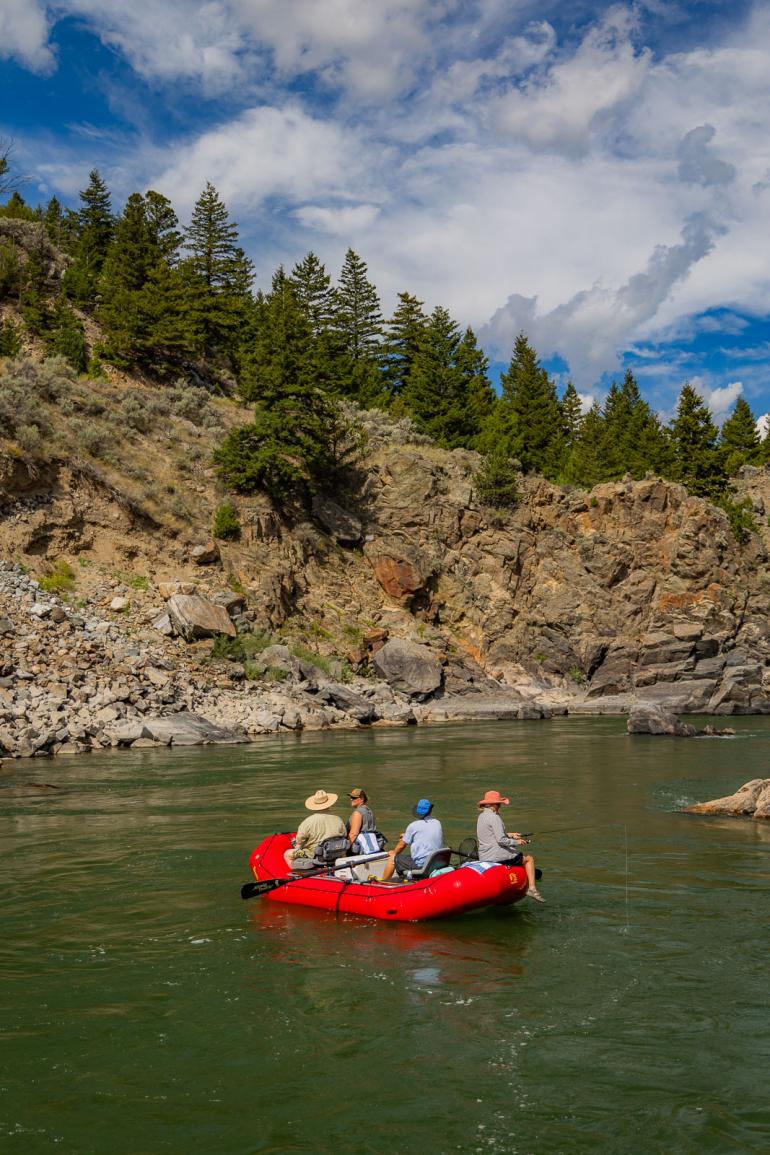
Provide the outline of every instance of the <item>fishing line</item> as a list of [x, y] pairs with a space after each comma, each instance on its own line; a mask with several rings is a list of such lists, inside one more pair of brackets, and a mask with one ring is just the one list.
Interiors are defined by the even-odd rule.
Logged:
[[623, 821], [623, 842], [625, 842], [626, 848], [626, 933], [628, 934], [629, 927], [628, 922], [628, 828]]

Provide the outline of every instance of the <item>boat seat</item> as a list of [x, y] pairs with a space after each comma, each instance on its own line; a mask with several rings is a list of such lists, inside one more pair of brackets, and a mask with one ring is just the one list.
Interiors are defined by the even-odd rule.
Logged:
[[448, 847], [442, 847], [431, 853], [426, 859], [421, 868], [408, 870], [405, 875], [410, 881], [414, 881], [426, 879], [435, 872], [450, 865], [452, 850]]

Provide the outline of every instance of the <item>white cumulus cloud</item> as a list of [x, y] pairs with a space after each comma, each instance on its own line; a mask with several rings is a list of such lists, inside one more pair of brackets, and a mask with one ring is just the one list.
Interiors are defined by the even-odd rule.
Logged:
[[55, 57], [48, 43], [48, 22], [45, 6], [36, 0], [3, 0], [0, 4], [0, 59], [15, 58], [24, 66], [34, 72], [48, 73], [55, 65]]

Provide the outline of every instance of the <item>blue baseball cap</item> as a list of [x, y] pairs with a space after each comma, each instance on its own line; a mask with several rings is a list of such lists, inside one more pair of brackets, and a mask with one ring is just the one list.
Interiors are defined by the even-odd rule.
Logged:
[[425, 798], [421, 798], [414, 808], [414, 814], [418, 817], [424, 817], [429, 814], [433, 807], [433, 803], [429, 800]]

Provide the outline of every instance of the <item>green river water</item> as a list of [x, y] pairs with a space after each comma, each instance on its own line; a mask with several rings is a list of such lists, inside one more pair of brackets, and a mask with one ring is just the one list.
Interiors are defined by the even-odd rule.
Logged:
[[[622, 717], [276, 737], [245, 747], [112, 752], [75, 761], [8, 763], [0, 774], [0, 843], [3, 877], [0, 994], [0, 1150], [5, 1154], [158, 1155], [338, 1152], [440, 1155], [445, 1152], [568, 1153], [601, 1152], [729, 1153], [770, 1151], [770, 1016], [768, 1012], [770, 825], [681, 815], [682, 804], [731, 792], [748, 778], [768, 775], [769, 718], [738, 718], [734, 739], [629, 738]], [[476, 801], [488, 787], [510, 794], [508, 828], [547, 831], [532, 842], [547, 906], [531, 902], [429, 924], [385, 924], [240, 898], [249, 852], [265, 833], [296, 826], [305, 796], [322, 787], [342, 793], [363, 784], [392, 846], [418, 796], [430, 796], [452, 845], [475, 828]], [[28, 782], [58, 782], [56, 791], [33, 790]]]

